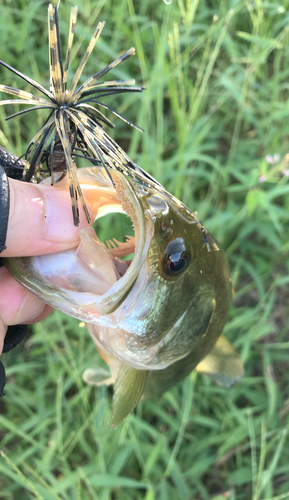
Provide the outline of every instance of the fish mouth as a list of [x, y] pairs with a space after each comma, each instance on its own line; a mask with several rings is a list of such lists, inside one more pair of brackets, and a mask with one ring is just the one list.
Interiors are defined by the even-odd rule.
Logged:
[[[144, 210], [141, 199], [148, 194], [143, 185], [116, 171], [111, 173], [114, 187], [104, 168], [89, 167], [78, 169], [77, 173], [83, 194], [91, 207], [93, 221], [109, 213], [119, 212], [126, 213], [132, 222], [134, 230], [134, 239], [130, 238], [124, 243], [118, 243], [117, 247], [108, 248], [100, 241], [92, 228], [88, 227], [79, 230], [80, 242], [77, 248], [53, 254], [30, 257], [6, 259], [6, 266], [12, 275], [27, 288], [51, 306], [67, 314], [87, 323], [92, 324], [96, 323], [112, 327], [116, 333], [118, 329], [117, 321], [113, 313], [121, 306], [133, 288], [146, 259], [151, 240], [154, 234], [154, 222], [150, 210]], [[133, 248], [134, 252], [131, 262], [122, 261], [118, 257], [131, 253]], [[107, 344], [104, 338], [103, 345], [115, 354], [115, 349]], [[57, 184], [61, 188], [65, 187], [65, 179]], [[45, 183], [49, 184], [49, 179], [45, 179]]]
[[[92, 210], [92, 220], [94, 221], [109, 213], [121, 212], [126, 213], [132, 222], [135, 235], [124, 243], [117, 242], [117, 248], [108, 248], [100, 241], [91, 227], [82, 228], [79, 232], [80, 238], [80, 243], [77, 248], [52, 254], [30, 257], [6, 259], [5, 263], [7, 268], [16, 279], [47, 303], [79, 319], [92, 323], [99, 315], [108, 315], [114, 312], [124, 300], [135, 281], [145, 260], [151, 239], [154, 233], [154, 225], [149, 211], [144, 212], [139, 199], [143, 194], [142, 186], [132, 182], [122, 173], [112, 172], [111, 176], [113, 180], [114, 187], [104, 168], [91, 167], [78, 169], [77, 174], [82, 191]], [[129, 264], [117, 258], [133, 252], [134, 254]], [[65, 187], [68, 181], [65, 179], [57, 184], [61, 188]], [[43, 182], [49, 185], [49, 178]]]
[[[149, 246], [154, 233], [154, 222], [149, 210], [144, 210], [141, 199], [147, 193], [142, 184], [138, 184], [130, 179], [122, 173], [114, 172], [111, 174], [115, 187], [113, 193], [116, 197], [112, 201], [112, 189], [111, 182], [107, 177], [106, 171], [97, 172], [92, 168], [82, 169], [80, 181], [84, 195], [88, 200], [92, 206], [93, 218], [95, 220], [108, 213], [119, 212], [125, 213], [131, 219], [134, 230], [134, 254], [123, 275], [124, 266], [116, 257], [122, 257], [131, 252], [133, 240], [129, 237], [125, 243], [117, 243], [118, 249], [114, 247], [108, 250], [110, 256], [114, 258], [114, 264], [119, 274], [115, 283], [101, 297], [97, 302], [97, 309], [101, 315], [107, 315], [113, 313], [121, 304], [133, 286], [138, 275], [146, 259]], [[106, 187], [109, 192], [109, 196], [107, 200], [102, 196], [94, 192], [97, 181], [102, 184], [102, 188]], [[92, 192], [93, 199], [97, 200], [96, 206], [90, 199], [91, 186], [93, 186]], [[86, 178], [90, 181], [86, 184]], [[102, 203], [99, 207], [99, 199]], [[81, 238], [83, 230], [80, 230]]]

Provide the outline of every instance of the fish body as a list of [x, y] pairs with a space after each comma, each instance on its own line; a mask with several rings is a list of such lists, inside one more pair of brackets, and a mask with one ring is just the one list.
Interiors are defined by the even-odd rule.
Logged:
[[[112, 243], [107, 247], [99, 241], [93, 229], [89, 227], [80, 230], [80, 243], [77, 248], [56, 254], [36, 257], [7, 259], [5, 263], [10, 272], [23, 284], [51, 306], [85, 322], [96, 345], [110, 366], [111, 373], [103, 373], [100, 369], [88, 370], [84, 375], [85, 381], [98, 385], [102, 383], [115, 383], [112, 424], [117, 426], [133, 408], [141, 396], [158, 396], [196, 368], [200, 371], [209, 375], [222, 385], [228, 386], [237, 381], [243, 373], [243, 366], [237, 353], [222, 334], [232, 298], [232, 285], [227, 259], [219, 244], [205, 228], [196, 215], [170, 194], [159, 184], [147, 175], [145, 181], [116, 170], [111, 172], [115, 189], [107, 177], [105, 169], [93, 167], [77, 170], [78, 180], [85, 197], [92, 209], [93, 220], [109, 212], [124, 211], [132, 219], [136, 238], [130, 238], [124, 243]], [[133, 251], [134, 256], [131, 262], [124, 262], [120, 257]]]

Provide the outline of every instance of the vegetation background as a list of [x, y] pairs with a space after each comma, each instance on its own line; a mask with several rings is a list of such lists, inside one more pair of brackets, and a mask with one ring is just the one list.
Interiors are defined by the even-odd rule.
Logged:
[[[126, 79], [131, 77], [148, 88], [142, 95], [117, 96], [106, 102], [145, 129], [144, 135], [116, 119], [113, 136], [139, 165], [150, 173], [195, 212], [221, 243], [229, 259], [235, 291], [234, 300], [224, 332], [241, 355], [247, 374], [230, 391], [219, 388], [195, 372], [156, 402], [144, 401], [115, 432], [109, 430], [111, 390], [93, 388], [83, 384], [81, 376], [85, 368], [102, 363], [85, 329], [75, 320], [55, 311], [46, 321], [34, 326], [22, 344], [2, 358], [7, 370], [6, 396], [0, 403], [0, 485], [0, 499], [91, 500], [188, 500], [229, 499], [278, 500], [289, 498], [289, 405], [288, 386], [289, 376], [288, 337], [289, 259], [289, 143], [288, 97], [289, 79], [289, 1], [189, 0], [78, 0], [79, 13], [72, 55], [71, 75], [77, 66], [98, 21], [105, 20], [106, 26], [87, 65], [83, 80], [132, 46], [136, 47], [137, 55], [112, 71], [113, 78]], [[49, 88], [47, 37], [47, 2], [34, 0], [2, 0], [0, 22], [0, 58]], [[17, 107], [0, 107], [0, 144], [20, 155], [43, 121], [43, 114], [33, 113], [5, 123], [4, 118]], [[131, 230], [129, 222], [114, 216], [97, 230], [103, 240], [113, 236], [120, 239]], [[71, 0], [63, 1], [60, 6], [60, 28], [66, 45]], [[30, 87], [6, 69], [0, 68], [0, 82], [30, 91]]]

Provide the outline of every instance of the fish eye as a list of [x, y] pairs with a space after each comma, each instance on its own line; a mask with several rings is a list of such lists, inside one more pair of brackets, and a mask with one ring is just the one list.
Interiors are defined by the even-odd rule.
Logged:
[[163, 262], [163, 271], [167, 277], [173, 278], [181, 274], [186, 270], [189, 265], [191, 261], [191, 255], [186, 247], [182, 238], [176, 238], [175, 240], [170, 242], [167, 246], [165, 252], [165, 256]]

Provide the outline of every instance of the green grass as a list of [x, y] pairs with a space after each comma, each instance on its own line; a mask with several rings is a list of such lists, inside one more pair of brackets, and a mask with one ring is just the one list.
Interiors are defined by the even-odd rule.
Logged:
[[[235, 294], [225, 333], [241, 355], [247, 373], [231, 391], [219, 388], [195, 372], [158, 401], [143, 401], [121, 427], [112, 432], [109, 428], [111, 392], [105, 388], [97, 389], [83, 385], [81, 375], [85, 368], [101, 362], [87, 333], [76, 321], [57, 312], [33, 328], [25, 341], [3, 359], [8, 374], [7, 395], [1, 402], [0, 429], [2, 456], [0, 463], [0, 499], [85, 500], [200, 500], [228, 498], [232, 500], [279, 500], [289, 498], [289, 401], [288, 391], [289, 233], [288, 229], [289, 209], [288, 157], [289, 145], [288, 95], [289, 83], [289, 2], [196, 1], [174, 0], [168, 5], [161, 0], [119, 1], [80, 0], [77, 39], [72, 55], [74, 70], [98, 20], [106, 20], [105, 29], [87, 66], [85, 78], [133, 45], [138, 55], [115, 69], [113, 77], [124, 79], [132, 77], [148, 88], [143, 94], [115, 98], [109, 103], [146, 130], [144, 136], [118, 121], [113, 135], [141, 167], [147, 170], [195, 212], [222, 244], [230, 263]], [[0, 58], [48, 87], [47, 3], [29, 0], [5, 1], [1, 8], [0, 29], [1, 35]], [[28, 115], [7, 123], [3, 118], [10, 110], [0, 106], [0, 144], [20, 155], [41, 123], [42, 115]], [[60, 7], [60, 26], [66, 37], [71, 1], [65, 1]], [[31, 90], [6, 70], [0, 68], [1, 83]], [[269, 164], [265, 156], [277, 154], [281, 156]], [[100, 235], [105, 239], [108, 233], [104, 226]]]

